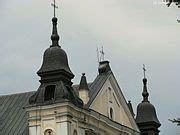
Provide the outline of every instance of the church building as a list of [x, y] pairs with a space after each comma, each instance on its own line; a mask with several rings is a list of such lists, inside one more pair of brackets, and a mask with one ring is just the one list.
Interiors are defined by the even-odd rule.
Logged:
[[2, 96], [0, 96], [0, 135], [158, 135], [159, 131], [160, 123], [157, 117], [155, 108], [148, 99], [149, 94], [147, 90], [147, 80], [145, 75], [143, 81], [143, 101], [137, 106], [137, 113], [135, 116], [131, 102], [127, 102], [121, 90], [111, 69], [109, 61], [99, 61], [98, 74], [92, 82], [88, 82], [85, 73], [82, 73], [81, 79], [79, 84], [73, 84], [72, 80], [74, 76], [68, 63], [68, 56], [66, 53], [59, 44], [59, 37], [57, 27], [57, 23], [58, 19], [54, 16], [52, 19], [52, 25], [53, 25], [51, 38], [52, 44], [45, 50], [42, 64], [37, 73], [40, 78], [40, 87], [35, 91]]

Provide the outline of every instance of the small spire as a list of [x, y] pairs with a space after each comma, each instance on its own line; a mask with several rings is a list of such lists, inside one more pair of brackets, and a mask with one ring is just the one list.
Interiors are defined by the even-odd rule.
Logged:
[[143, 101], [141, 102], [149, 102], [148, 99], [149, 94], [147, 90], [147, 81], [145, 73], [146, 71], [145, 65], [143, 63], [143, 71], [144, 75], [143, 82], [144, 87], [143, 85], [143, 91], [142, 95], [143, 97]]
[[59, 36], [57, 30], [57, 20], [58, 20], [55, 15], [55, 9], [59, 7], [56, 6], [55, 0], [53, 1], [55, 2], [51, 4], [54, 8], [54, 17], [52, 18], [53, 28], [51, 37], [52, 43], [51, 47], [55, 46], [59, 46]]
[[79, 90], [89, 90], [86, 78], [85, 73], [82, 73], [81, 80], [80, 81]]
[[51, 47], [55, 46], [59, 46], [59, 36], [57, 30], [57, 19], [58, 18], [54, 17], [52, 19], [53, 24], [53, 28], [51, 37], [52, 43]]
[[127, 104], [131, 113], [133, 117], [135, 116], [131, 102], [131, 100], [129, 100]]

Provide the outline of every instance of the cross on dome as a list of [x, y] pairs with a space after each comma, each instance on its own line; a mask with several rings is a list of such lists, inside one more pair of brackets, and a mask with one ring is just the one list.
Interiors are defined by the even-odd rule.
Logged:
[[54, 0], [52, 4], [51, 2], [51, 6], [53, 6], [54, 10], [54, 17], [56, 17], [56, 8], [57, 10], [58, 6], [56, 6], [56, 1]]
[[143, 68], [144, 78], [146, 78], [146, 69], [144, 64], [143, 63]]

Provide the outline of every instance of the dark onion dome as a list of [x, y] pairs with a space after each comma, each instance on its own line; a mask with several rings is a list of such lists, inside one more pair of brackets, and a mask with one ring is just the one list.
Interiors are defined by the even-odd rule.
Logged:
[[157, 117], [155, 108], [151, 103], [147, 102], [144, 102], [140, 103], [137, 107], [137, 112], [136, 123], [140, 123], [153, 122], [160, 126], [161, 125]]
[[144, 84], [143, 90], [142, 97], [143, 95], [143, 100], [139, 105], [138, 103], [137, 110], [136, 123], [139, 125], [144, 124], [145, 126], [145, 123], [150, 123], [148, 124], [153, 125], [158, 128], [161, 125], [157, 117], [155, 107], [149, 102], [148, 98], [149, 94], [147, 90], [147, 80], [145, 77], [143, 80], [143, 86]]
[[37, 72], [40, 76], [44, 74], [42, 73], [46, 73], [54, 71], [64, 71], [68, 73], [70, 76], [71, 74], [71, 78], [75, 77], [74, 76], [69, 67], [68, 62], [67, 56], [66, 52], [63, 49], [62, 50], [60, 46], [52, 46], [47, 49], [46, 50], [44, 54], [43, 61], [43, 63], [39, 71]]

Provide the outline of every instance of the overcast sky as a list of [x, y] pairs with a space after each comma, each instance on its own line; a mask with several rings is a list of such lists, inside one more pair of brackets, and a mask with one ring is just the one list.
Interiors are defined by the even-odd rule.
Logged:
[[[104, 46], [105, 54], [105, 59], [110, 61], [111, 67], [127, 100], [131, 100], [136, 114], [136, 105], [142, 101], [142, 64], [146, 64], [147, 70], [148, 86], [148, 90], [150, 94], [150, 101], [156, 108], [158, 117], [162, 125], [160, 129], [161, 131], [160, 135], [177, 135], [180, 130], [176, 125], [168, 121], [169, 118], [173, 119], [180, 115], [179, 99], [180, 91], [180, 52], [180, 25], [176, 21], [180, 14], [179, 10], [175, 5], [167, 9], [166, 5], [154, 0], [57, 0], [57, 4], [59, 8], [57, 12], [58, 19], [58, 31], [61, 38], [60, 43], [63, 49], [67, 52], [71, 69], [75, 75], [74, 83], [78, 83], [82, 72], [86, 73], [88, 81], [93, 81], [97, 74], [97, 59], [96, 50], [97, 46]], [[51, 1], [47, 0], [0, 0], [0, 43], [1, 47], [0, 52], [0, 95], [16, 93], [37, 90], [39, 83], [39, 78], [36, 73], [41, 66], [43, 53], [45, 49], [51, 45], [50, 37], [52, 28], [51, 21], [53, 10], [50, 5]]]

